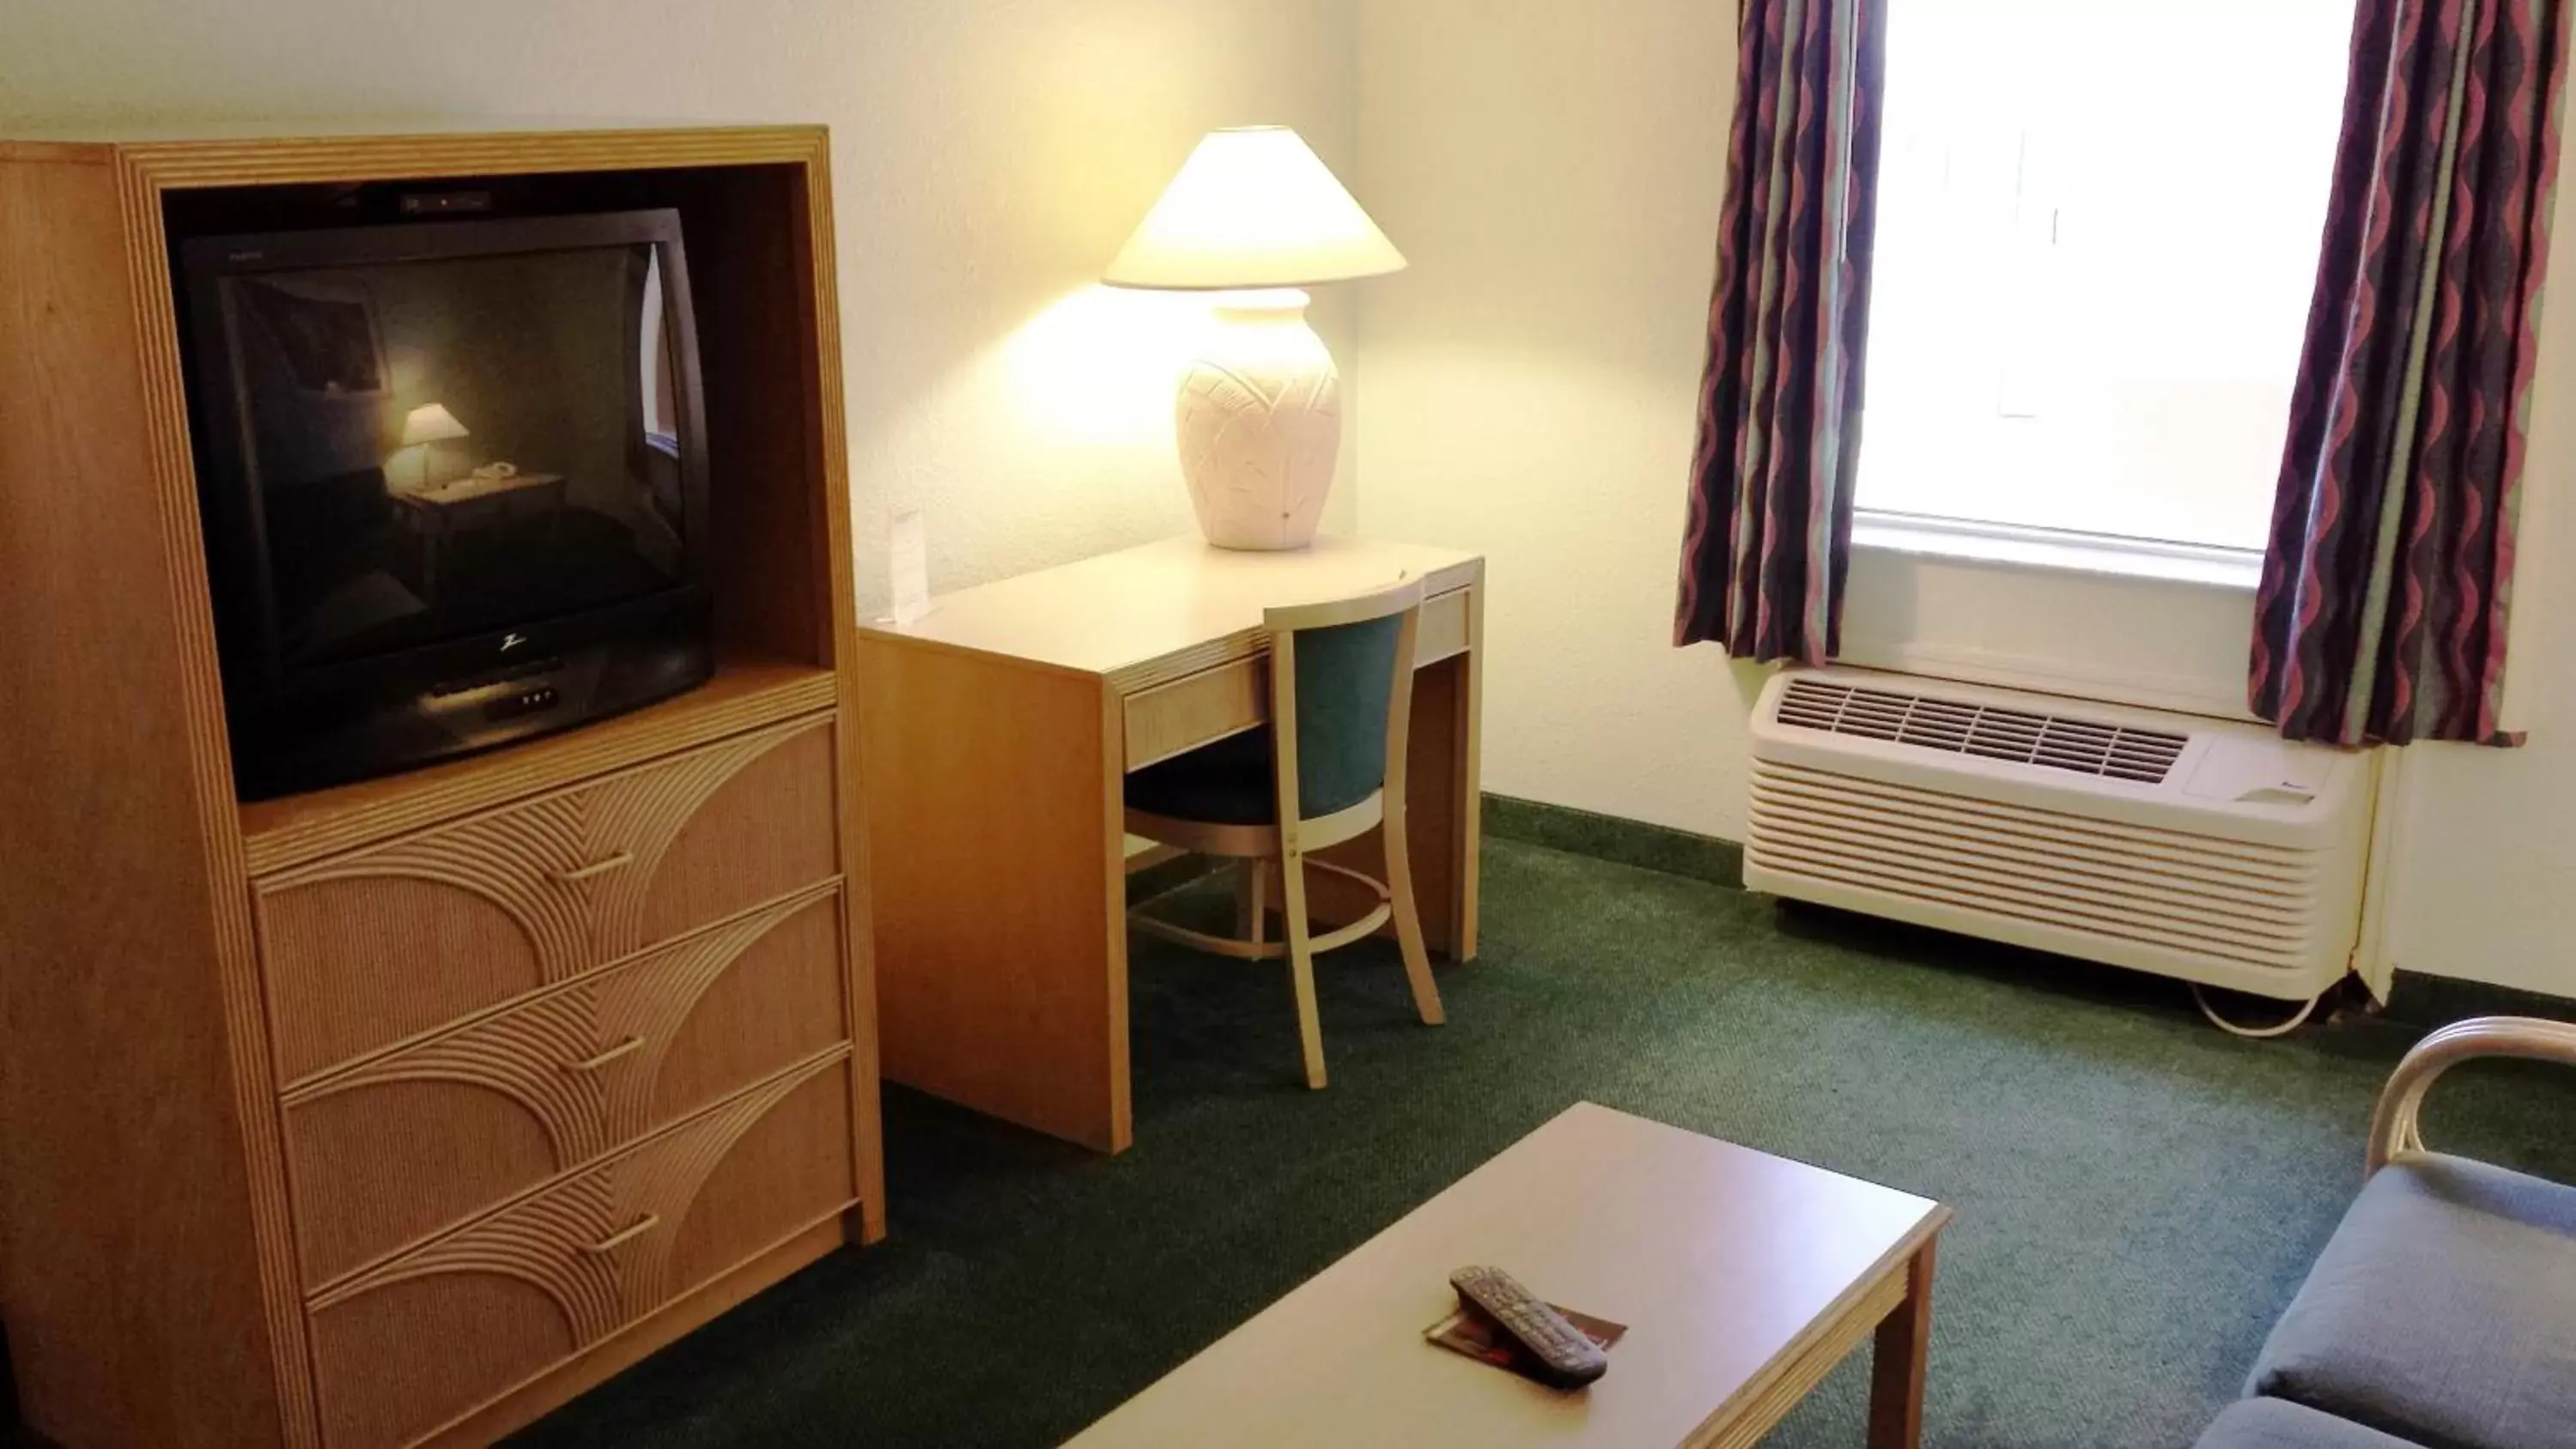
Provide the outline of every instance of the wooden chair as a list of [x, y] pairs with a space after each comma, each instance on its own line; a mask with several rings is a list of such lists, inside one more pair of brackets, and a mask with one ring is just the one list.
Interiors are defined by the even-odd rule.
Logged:
[[[1314, 954], [1361, 940], [1392, 919], [1416, 1008], [1427, 1025], [1445, 1021], [1427, 956], [1412, 887], [1405, 819], [1407, 745], [1421, 586], [1416, 582], [1353, 599], [1269, 610], [1271, 725], [1228, 737], [1127, 777], [1127, 831], [1179, 849], [1241, 860], [1238, 937], [1212, 936], [1135, 911], [1137, 930], [1236, 959], [1290, 961], [1306, 1085], [1321, 1089], [1327, 1083], [1312, 971]], [[1377, 905], [1353, 921], [1316, 935], [1309, 921], [1306, 871], [1311, 868], [1355, 881], [1376, 895]], [[1313, 854], [1380, 829], [1388, 878], [1383, 882]], [[1267, 940], [1269, 877], [1278, 876], [1284, 941]]]

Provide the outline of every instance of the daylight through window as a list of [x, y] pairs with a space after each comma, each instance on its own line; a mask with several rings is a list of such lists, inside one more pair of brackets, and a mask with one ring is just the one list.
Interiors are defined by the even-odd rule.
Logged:
[[1892, 0], [1859, 506], [1867, 511], [2246, 549], [2262, 547], [2317, 258], [2340, 118], [2353, 0]]

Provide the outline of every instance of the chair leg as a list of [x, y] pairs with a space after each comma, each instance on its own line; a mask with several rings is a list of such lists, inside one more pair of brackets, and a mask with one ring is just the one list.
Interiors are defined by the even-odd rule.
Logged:
[[1323, 1089], [1327, 1083], [1313, 973], [1313, 964], [1302, 858], [1292, 853], [1281, 861], [1282, 911], [1291, 968], [1306, 1086], [1312, 1089]]
[[1244, 861], [1240, 866], [1237, 883], [1237, 936], [1256, 945], [1267, 944], [1268, 883], [1267, 876], [1269, 863], [1265, 859], [1255, 858]]
[[1387, 883], [1403, 963], [1419, 1017], [1425, 1024], [1438, 1025], [1446, 1023], [1444, 1011], [1430, 965], [1414, 894], [1403, 802], [1390, 794], [1381, 824]]

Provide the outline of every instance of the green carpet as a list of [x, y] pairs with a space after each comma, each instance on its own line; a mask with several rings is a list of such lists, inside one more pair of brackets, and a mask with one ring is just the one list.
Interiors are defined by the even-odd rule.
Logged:
[[[521, 1437], [528, 1445], [1031, 1445], [1058, 1442], [1572, 1101], [1589, 1099], [1947, 1201], [1959, 1212], [1941, 1252], [1926, 1442], [1989, 1449], [2186, 1445], [2226, 1400], [2357, 1184], [2365, 1123], [2378, 1082], [2414, 1034], [2376, 1017], [2349, 1017], [2274, 1043], [2237, 1042], [2205, 1026], [2171, 983], [1775, 905], [1718, 885], [1500, 840], [1487, 846], [1484, 959], [1440, 974], [1450, 1025], [1416, 1025], [1391, 951], [1366, 945], [1320, 967], [1331, 1090], [1301, 1090], [1284, 976], [1138, 941], [1133, 975], [1136, 1148], [1105, 1160], [892, 1088], [885, 1103], [893, 1235], [880, 1248], [836, 1255], [568, 1407]], [[2433, 1143], [2576, 1180], [2576, 1074], [2498, 1064], [2465, 1069], [2435, 1097], [2426, 1124]], [[1857, 1446], [1866, 1353], [1831, 1377], [1769, 1441], [1776, 1446]]]

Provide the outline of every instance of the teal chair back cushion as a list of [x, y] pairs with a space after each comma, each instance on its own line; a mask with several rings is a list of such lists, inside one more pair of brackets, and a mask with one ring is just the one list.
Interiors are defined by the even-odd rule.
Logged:
[[1384, 786], [1391, 698], [1402, 614], [1358, 622], [1298, 630], [1294, 635], [1298, 809], [1303, 818], [1314, 819], [1354, 806]]

